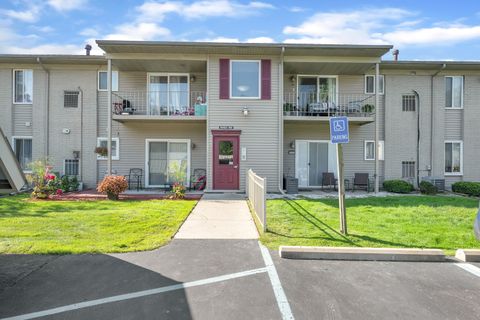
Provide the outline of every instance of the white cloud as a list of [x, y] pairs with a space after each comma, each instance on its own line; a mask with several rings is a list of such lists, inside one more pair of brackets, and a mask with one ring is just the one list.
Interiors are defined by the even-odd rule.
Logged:
[[79, 36], [80, 35], [87, 37], [97, 37], [99, 34], [98, 30], [94, 28], [85, 28], [79, 32]]
[[307, 10], [306, 9], [301, 7], [295, 6], [288, 8], [289, 11], [295, 13], [303, 12]]
[[272, 38], [268, 37], [258, 37], [254, 38], [250, 38], [245, 41], [248, 43], [273, 43], [276, 41]]
[[83, 46], [70, 44], [64, 45], [66, 44], [44, 44], [30, 47], [12, 46], [7, 47], [2, 53], [17, 54], [26, 54], [24, 53], [33, 54], [84, 54], [85, 52]]
[[216, 0], [212, 1], [202, 0], [189, 3], [185, 3], [182, 1], [172, 1], [160, 2], [149, 0], [144, 3], [135, 9], [142, 15], [142, 20], [145, 19], [151, 21], [162, 21], [168, 13], [169, 14], [174, 13], [188, 19], [199, 19], [211, 17], [238, 17], [255, 14], [260, 10], [267, 9], [274, 9], [273, 5], [263, 2], [253, 1], [246, 4], [243, 4], [228, 0]]
[[41, 6], [35, 4], [31, 4], [24, 10], [18, 10], [8, 9], [0, 10], [0, 13], [9, 18], [17, 20], [24, 22], [31, 23], [37, 21], [40, 17]]
[[195, 41], [202, 42], [210, 42], [227, 43], [238, 43], [241, 41], [237, 38], [226, 37], [218, 36], [220, 37], [208, 38], [198, 39]]
[[480, 39], [480, 25], [468, 25], [462, 24], [463, 18], [450, 22], [434, 22], [429, 26], [424, 26], [424, 19], [412, 19], [417, 13], [396, 8], [386, 8], [382, 9], [371, 9], [343, 12], [317, 13], [298, 26], [287, 26], [283, 29], [283, 33], [288, 36], [284, 41], [290, 43], [312, 43], [367, 44], [392, 44], [399, 48], [408, 45], [422, 45], [426, 46], [435, 45], [444, 46], [474, 39]]
[[115, 32], [105, 36], [104, 39], [109, 40], [152, 40], [160, 37], [162, 38], [170, 36], [170, 30], [166, 28], [162, 27], [155, 23], [139, 22], [140, 23], [124, 24], [120, 25], [115, 28]]
[[82, 9], [87, 3], [88, 0], [48, 0], [47, 3], [56, 10], [61, 12], [74, 10], [78, 9]]

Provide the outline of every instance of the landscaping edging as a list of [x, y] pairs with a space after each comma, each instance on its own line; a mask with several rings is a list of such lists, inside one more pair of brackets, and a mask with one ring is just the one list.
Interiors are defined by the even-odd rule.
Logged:
[[347, 247], [317, 247], [295, 246], [280, 246], [279, 253], [281, 258], [293, 259], [316, 260], [347, 260], [380, 261], [401, 261], [424, 262], [442, 262], [447, 259], [443, 251], [439, 249], [420, 249], [398, 248], [369, 248]]

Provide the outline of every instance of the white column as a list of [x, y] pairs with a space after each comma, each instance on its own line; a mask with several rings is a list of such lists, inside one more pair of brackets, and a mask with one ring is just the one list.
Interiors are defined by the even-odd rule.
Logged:
[[375, 105], [375, 193], [379, 193], [379, 153], [379, 136], [378, 111], [380, 103], [379, 86], [380, 88], [380, 80], [379, 63], [376, 63], [375, 68]]
[[107, 147], [108, 151], [107, 160], [107, 173], [109, 176], [112, 172], [112, 68], [111, 59], [108, 59], [107, 72], [107, 89], [108, 93], [107, 98], [107, 114], [108, 112], [107, 121]]

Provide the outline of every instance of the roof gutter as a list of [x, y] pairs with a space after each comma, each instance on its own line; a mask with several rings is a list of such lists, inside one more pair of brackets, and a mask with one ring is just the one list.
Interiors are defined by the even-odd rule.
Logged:
[[42, 61], [40, 57], [37, 57], [36, 60], [37, 62], [44, 71], [46, 74], [45, 105], [46, 109], [44, 121], [45, 123], [44, 135], [45, 135], [44, 153], [46, 158], [48, 158], [49, 154], [49, 119], [50, 103], [49, 105], [50, 100], [49, 96], [50, 90], [50, 70], [46, 68]]
[[443, 63], [441, 67], [436, 72], [431, 75], [430, 92], [430, 105], [431, 103], [430, 109], [431, 107], [430, 114], [430, 127], [431, 125], [430, 132], [430, 176], [434, 175], [433, 174], [434, 164], [434, 136], [435, 136], [434, 132], [435, 128], [434, 123], [435, 123], [434, 114], [434, 100], [433, 102], [434, 91], [433, 87], [434, 83], [434, 77], [436, 76], [447, 67], [447, 63]]

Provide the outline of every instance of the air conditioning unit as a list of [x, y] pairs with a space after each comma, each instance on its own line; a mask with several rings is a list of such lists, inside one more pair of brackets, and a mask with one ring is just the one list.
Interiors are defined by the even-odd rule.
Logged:
[[431, 183], [437, 187], [438, 191], [443, 192], [445, 191], [445, 179], [436, 177], [426, 176], [427, 177], [422, 177], [422, 181], [427, 181]]

